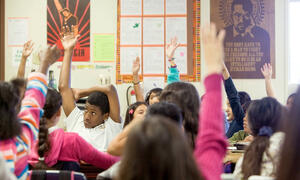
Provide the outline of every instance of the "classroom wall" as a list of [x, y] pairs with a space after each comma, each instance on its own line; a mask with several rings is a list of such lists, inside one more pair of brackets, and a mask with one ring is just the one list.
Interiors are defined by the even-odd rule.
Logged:
[[[7, 17], [30, 17], [29, 32], [29, 38], [32, 39], [37, 47], [46, 45], [46, 36], [47, 32], [46, 19], [46, 0], [6, 0], [5, 6], [6, 10], [5, 14], [6, 18], [6, 35], [7, 33]], [[278, 99], [280, 102], [284, 103], [288, 95], [288, 82], [287, 69], [286, 38], [285, 34], [287, 25], [286, 24], [286, 2], [281, 0], [275, 0], [275, 19], [276, 57], [276, 77], [273, 81], [274, 88]], [[91, 0], [91, 23], [90, 27], [91, 31], [91, 48], [92, 50], [93, 34], [96, 33], [112, 33], [116, 34], [117, 30], [117, 0]], [[99, 84], [99, 74], [109, 74], [113, 83], [115, 83], [115, 63], [97, 63], [97, 64], [113, 66], [111, 69], [105, 69], [91, 70], [85, 69], [72, 71], [72, 79], [71, 86], [75, 88], [87, 88]], [[265, 91], [264, 80], [234, 80], [237, 89], [249, 92], [253, 99], [264, 97], [266, 95]], [[17, 70], [12, 64], [12, 48], [7, 46], [7, 36], [5, 39], [6, 50], [5, 55], [5, 79], [8, 80], [16, 76]], [[209, 22], [210, 10], [210, 0], [201, 0], [201, 14], [202, 24]], [[126, 108], [126, 90], [129, 84], [125, 84], [116, 86], [118, 91], [121, 104], [123, 118]], [[53, 67], [49, 68], [54, 71], [56, 80], [58, 81], [60, 69], [58, 67], [61, 63], [57, 62]], [[204, 91], [202, 83], [193, 83], [199, 91], [200, 95], [202, 95]], [[205, 64], [202, 62], [202, 80], [205, 76]], [[91, 64], [94, 62], [86, 63], [74, 62], [73, 65], [82, 65]], [[32, 67], [28, 67], [25, 71], [29, 72]]]

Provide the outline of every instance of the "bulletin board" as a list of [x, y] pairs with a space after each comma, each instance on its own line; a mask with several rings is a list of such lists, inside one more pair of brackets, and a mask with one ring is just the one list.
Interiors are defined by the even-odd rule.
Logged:
[[187, 0], [118, 0], [117, 32], [116, 77], [116, 83], [119, 84], [132, 82], [132, 63], [138, 55], [141, 60], [141, 69], [139, 73], [141, 80], [145, 78], [149, 79], [162, 78], [165, 82], [167, 78], [169, 62], [168, 63], [165, 53], [166, 47], [172, 37], [177, 36], [180, 44], [174, 55], [176, 63], [180, 72], [180, 79], [184, 81], [195, 82], [200, 81], [201, 75], [200, 48], [200, 0], [195, 0], [191, 1]]

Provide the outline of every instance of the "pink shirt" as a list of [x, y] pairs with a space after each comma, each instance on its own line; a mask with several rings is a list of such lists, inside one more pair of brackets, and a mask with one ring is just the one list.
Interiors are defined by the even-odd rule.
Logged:
[[[45, 162], [50, 168], [54, 165], [59, 161], [66, 161], [79, 162], [80, 160], [84, 161], [89, 164], [91, 164], [99, 168], [103, 169], [107, 169], [119, 160], [119, 158], [99, 151], [92, 146], [92, 145], [87, 142], [80, 136], [76, 133], [69, 132], [65, 132], [60, 128], [54, 129], [51, 133], [51, 127], [49, 130], [50, 150], [45, 155]], [[37, 145], [32, 151], [30, 159], [30, 164], [34, 165], [34, 164], [38, 162]]]
[[227, 143], [225, 136], [224, 127], [222, 108], [222, 91], [221, 87], [222, 81], [222, 76], [217, 74], [207, 76], [204, 82], [206, 93], [202, 101], [200, 110], [199, 121], [198, 136], [196, 142], [196, 147], [194, 153], [198, 167], [201, 173], [206, 180], [220, 180], [223, 172], [223, 159], [226, 153]]

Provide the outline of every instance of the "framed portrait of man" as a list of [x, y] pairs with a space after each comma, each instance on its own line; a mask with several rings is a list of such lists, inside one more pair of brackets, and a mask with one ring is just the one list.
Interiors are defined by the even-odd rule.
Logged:
[[271, 63], [273, 67], [273, 72], [275, 72], [275, 4], [274, 0], [211, 0], [211, 21], [216, 23], [219, 29], [224, 28], [226, 31], [226, 36], [224, 42], [225, 59], [224, 60], [227, 67], [232, 77], [242, 79], [261, 79], [263, 76], [260, 69], [266, 63]]

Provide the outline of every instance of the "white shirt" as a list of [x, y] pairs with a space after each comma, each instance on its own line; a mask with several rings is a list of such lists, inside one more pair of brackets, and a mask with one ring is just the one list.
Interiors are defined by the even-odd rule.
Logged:
[[94, 147], [100, 151], [104, 152], [106, 151], [109, 144], [114, 138], [115, 136], [121, 132], [122, 128], [122, 124], [114, 122], [111, 118], [108, 118], [104, 123], [97, 126], [93, 128], [86, 128], [84, 125], [84, 116], [83, 111], [82, 111], [77, 107], [74, 108], [74, 109], [66, 119], [65, 121], [67, 130], [69, 132], [75, 132], [77, 133]]

